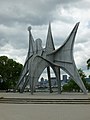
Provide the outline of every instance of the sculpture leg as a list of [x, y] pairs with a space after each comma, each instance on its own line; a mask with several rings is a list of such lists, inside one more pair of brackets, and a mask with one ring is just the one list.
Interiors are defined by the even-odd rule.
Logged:
[[21, 76], [17, 84], [14, 89], [14, 92], [16, 92], [16, 90], [19, 86], [24, 80], [24, 79], [26, 76], [28, 72], [28, 71], [22, 76]]
[[32, 96], [34, 91], [34, 86], [33, 81], [34, 83], [33, 79], [33, 77], [30, 81], [31, 93]]
[[58, 87], [58, 94], [61, 94], [61, 82], [60, 71], [60, 67], [52, 67], [52, 69], [53, 69], [56, 76], [57, 83]]
[[58, 94], [61, 94], [61, 81], [60, 72], [60, 68], [56, 68], [58, 69], [57, 79], [58, 83]]
[[53, 92], [51, 87], [51, 83], [50, 72], [50, 67], [47, 67], [47, 71], [49, 84], [50, 93], [52, 93]]
[[25, 80], [25, 81], [20, 91], [22, 93], [23, 93], [25, 88], [27, 85], [29, 81], [29, 80], [28, 76]]

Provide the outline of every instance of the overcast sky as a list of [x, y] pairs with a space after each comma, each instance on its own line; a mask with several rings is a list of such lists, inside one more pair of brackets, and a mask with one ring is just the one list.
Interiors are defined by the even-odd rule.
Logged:
[[53, 38], [54, 38], [55, 47], [57, 48], [57, 47], [61, 46], [66, 39], [76, 23], [80, 22], [79, 28], [76, 37], [74, 48], [74, 54], [75, 62], [77, 66], [77, 68], [80, 68], [84, 70], [87, 75], [90, 71], [86, 71], [86, 62], [90, 57], [90, 0], [0, 0], [0, 56], [5, 55], [23, 64], [24, 63], [27, 52], [28, 46], [28, 34], [27, 27], [30, 26], [32, 27], [32, 32], [34, 39], [39, 38], [41, 38], [44, 46], [46, 40], [48, 27], [49, 21], [51, 22]]

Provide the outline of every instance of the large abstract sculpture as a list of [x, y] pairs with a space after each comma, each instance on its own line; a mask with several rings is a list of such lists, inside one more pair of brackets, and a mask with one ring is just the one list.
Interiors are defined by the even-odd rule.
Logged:
[[49, 23], [49, 25], [47, 37], [46, 43], [46, 47], [44, 48], [42, 47], [42, 43], [41, 39], [36, 39], [34, 42], [34, 40], [31, 33], [31, 27], [28, 27], [29, 35], [29, 48], [27, 56], [22, 72], [18, 83], [15, 89], [16, 90], [22, 83], [21, 92], [23, 92], [27, 84], [31, 85], [30, 86], [31, 92], [31, 94], [33, 94], [35, 87], [36, 84], [40, 76], [45, 68], [47, 68], [48, 77], [49, 81], [50, 88], [50, 92], [53, 92], [51, 91], [50, 74], [50, 67], [52, 68], [55, 74], [56, 78], [58, 82], [58, 93], [61, 93], [61, 86], [60, 73], [60, 69], [64, 70], [65, 71], [69, 74], [72, 79], [74, 80], [84, 93], [85, 95], [86, 93], [86, 89], [79, 75], [74, 61], [73, 54], [73, 48], [76, 34], [79, 24], [78, 22], [73, 29], [69, 36], [66, 40], [62, 46], [55, 50], [54, 43], [53, 44], [53, 39], [51, 31], [51, 27]]

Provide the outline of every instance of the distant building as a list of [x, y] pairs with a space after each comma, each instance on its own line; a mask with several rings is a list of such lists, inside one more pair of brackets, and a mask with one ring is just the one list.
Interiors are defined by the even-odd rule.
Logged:
[[[47, 79], [44, 79], [43, 76], [39, 82], [38, 82], [37, 86], [42, 87], [49, 87], [49, 83]], [[51, 86], [53, 87], [57, 87], [58, 84], [57, 81], [56, 77], [51, 77]], [[67, 75], [63, 75], [61, 82], [61, 86], [62, 86], [67, 83], [68, 79], [67, 80]]]
[[51, 85], [52, 87], [56, 87], [57, 86], [57, 82], [56, 77], [52, 77], [51, 80]]
[[[45, 79], [42, 77], [40, 81], [39, 80], [36, 86], [37, 89], [42, 88], [49, 88], [49, 83], [47, 79]], [[69, 82], [71, 78], [69, 76], [69, 79], [67, 75], [62, 75], [61, 85], [61, 89], [64, 87], [62, 86], [69, 83], [67, 82]], [[51, 86], [52, 88], [56, 88], [58, 85], [56, 77], [51, 77]], [[87, 83], [90, 84], [90, 78], [88, 78], [90, 77], [86, 78]]]
[[62, 79], [66, 84], [67, 82], [67, 75], [63, 75], [63, 79]]

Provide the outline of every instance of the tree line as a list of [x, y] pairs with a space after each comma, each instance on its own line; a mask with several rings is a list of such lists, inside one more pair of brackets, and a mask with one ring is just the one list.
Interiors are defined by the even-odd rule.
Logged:
[[[80, 92], [81, 88], [80, 90], [80, 87], [74, 82], [75, 81], [70, 78], [68, 82], [68, 83], [63, 86], [63, 91], [67, 92], [65, 91], [69, 92], [73, 92], [72, 91], [76, 92]], [[79, 69], [78, 71], [81, 78], [87, 90], [90, 91], [90, 85], [86, 80], [86, 76], [84, 72], [83, 73], [82, 69]]]
[[23, 67], [23, 65], [17, 62], [12, 59], [10, 59], [6, 56], [1, 56], [0, 59], [0, 89], [3, 90], [13, 89], [15, 86], [19, 78], [21, 71]]
[[[70, 79], [67, 84], [66, 83], [63, 87], [63, 91], [67, 91], [70, 92], [75, 91], [73, 92], [78, 91], [79, 92], [80, 91], [80, 87], [71, 79]], [[90, 91], [90, 85], [86, 80], [86, 76], [82, 69], [79, 69], [78, 71], [81, 78], [87, 90]], [[89, 71], [90, 67], [90, 59], [88, 59], [87, 62], [87, 68]], [[90, 79], [90, 74], [89, 77]]]
[[[16, 85], [19, 79], [20, 74], [23, 68], [23, 65], [17, 62], [12, 59], [10, 59], [6, 56], [0, 56], [0, 90], [3, 90], [14, 89], [14, 88]], [[68, 83], [63, 86], [63, 91], [71, 91], [75, 90], [76, 91], [80, 91], [80, 89], [78, 85], [71, 79], [70, 79]], [[84, 84], [89, 91], [90, 91], [90, 84], [88, 84], [85, 78], [86, 76], [84, 72], [80, 69], [78, 71], [80, 75], [82, 80], [84, 83]], [[87, 62], [87, 69], [90, 69], [90, 59], [88, 59]], [[90, 78], [90, 75], [89, 76]]]

